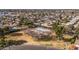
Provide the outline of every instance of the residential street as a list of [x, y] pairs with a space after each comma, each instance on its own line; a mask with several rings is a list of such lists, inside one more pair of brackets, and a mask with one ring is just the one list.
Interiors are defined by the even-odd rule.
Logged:
[[44, 46], [36, 45], [29, 45], [25, 44], [27, 45], [20, 45], [7, 47], [2, 50], [57, 50], [59, 49], [53, 48], [48, 48]]

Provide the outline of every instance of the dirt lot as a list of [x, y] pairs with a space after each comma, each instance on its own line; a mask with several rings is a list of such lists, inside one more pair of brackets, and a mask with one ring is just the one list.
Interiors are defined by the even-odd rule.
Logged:
[[25, 31], [21, 31], [19, 32], [13, 33], [9, 35], [7, 35], [7, 39], [10, 40], [23, 40], [28, 42], [26, 43], [29, 43], [33, 45], [40, 45], [44, 46], [57, 48], [64, 49], [73, 49], [74, 47], [75, 46], [68, 43], [67, 45], [65, 42], [61, 41], [52, 41], [54, 40], [48, 41], [35, 41], [33, 37], [25, 33]]

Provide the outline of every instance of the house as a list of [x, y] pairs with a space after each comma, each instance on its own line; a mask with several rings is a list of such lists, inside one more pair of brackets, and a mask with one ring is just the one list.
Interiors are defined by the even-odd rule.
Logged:
[[41, 27], [36, 27], [38, 28], [29, 29], [25, 32], [35, 38], [39, 39], [43, 39], [52, 38], [52, 33], [50, 29], [45, 28]]
[[73, 19], [69, 21], [71, 22], [66, 23], [66, 26], [71, 25], [73, 25], [78, 22], [76, 21], [79, 21], [79, 16], [75, 16], [77, 17], [71, 18]]

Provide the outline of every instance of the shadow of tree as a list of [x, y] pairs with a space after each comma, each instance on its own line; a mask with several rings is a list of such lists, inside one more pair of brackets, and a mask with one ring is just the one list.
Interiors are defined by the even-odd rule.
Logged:
[[8, 40], [7, 42], [8, 46], [15, 45], [20, 45], [27, 42], [28, 41], [20, 40], [16, 41], [18, 40]]
[[0, 49], [2, 49], [9, 46], [16, 45], [20, 45], [27, 42], [28, 41], [20, 40], [0, 40]]

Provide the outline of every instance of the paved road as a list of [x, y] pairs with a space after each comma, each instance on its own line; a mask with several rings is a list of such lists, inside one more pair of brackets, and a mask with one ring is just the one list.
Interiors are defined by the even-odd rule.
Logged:
[[36, 45], [19, 45], [15, 46], [12, 46], [4, 48], [3, 50], [57, 50], [59, 49], [53, 48], [48, 48], [44, 46]]

